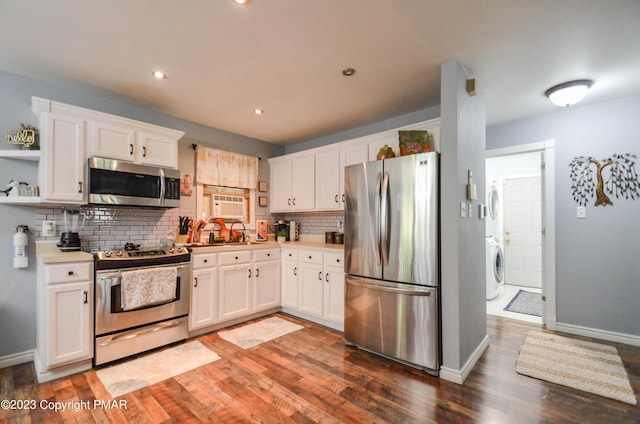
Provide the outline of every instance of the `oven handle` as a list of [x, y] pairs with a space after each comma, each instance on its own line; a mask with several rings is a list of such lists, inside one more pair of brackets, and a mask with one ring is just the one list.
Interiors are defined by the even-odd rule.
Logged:
[[[113, 279], [114, 278], [121, 279], [122, 275], [121, 271], [115, 272], [107, 273], [103, 271], [99, 271], [95, 274], [99, 274], [101, 280]], [[190, 264], [185, 265], [177, 266], [176, 269], [179, 270], [183, 269], [190, 266]]]
[[117, 342], [131, 339], [150, 333], [182, 325], [186, 322], [182, 320], [177, 320], [171, 322], [159, 323], [155, 325], [151, 328], [147, 328], [134, 333], [130, 333], [118, 335], [114, 336], [109, 340], [100, 344], [101, 348]]

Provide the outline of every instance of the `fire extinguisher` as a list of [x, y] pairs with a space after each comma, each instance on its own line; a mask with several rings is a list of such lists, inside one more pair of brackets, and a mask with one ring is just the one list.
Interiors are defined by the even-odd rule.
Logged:
[[14, 253], [13, 264], [14, 268], [26, 268], [28, 265], [28, 238], [27, 234], [29, 231], [28, 225], [20, 225], [16, 227], [16, 233], [13, 240], [14, 246]]

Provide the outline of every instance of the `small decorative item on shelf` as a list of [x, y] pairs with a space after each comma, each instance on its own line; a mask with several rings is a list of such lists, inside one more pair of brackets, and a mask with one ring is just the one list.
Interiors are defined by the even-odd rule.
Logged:
[[5, 139], [8, 144], [20, 144], [23, 150], [40, 150], [39, 141], [39, 134], [37, 128], [29, 124], [20, 123], [20, 129], [15, 130], [7, 129], [5, 132]]
[[378, 160], [395, 157], [395, 153], [394, 153], [392, 148], [389, 146], [385, 144], [379, 151], [376, 158]]
[[399, 139], [400, 155], [403, 156], [431, 151], [430, 137], [427, 131], [421, 130], [411, 130], [407, 131], [399, 131]]

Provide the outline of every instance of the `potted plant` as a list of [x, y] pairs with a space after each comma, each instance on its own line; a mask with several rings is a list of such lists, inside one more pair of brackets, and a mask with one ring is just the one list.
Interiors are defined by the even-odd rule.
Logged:
[[284, 243], [286, 240], [286, 236], [287, 236], [286, 232], [282, 230], [278, 230], [276, 234], [277, 240], [277, 242], [282, 243]]

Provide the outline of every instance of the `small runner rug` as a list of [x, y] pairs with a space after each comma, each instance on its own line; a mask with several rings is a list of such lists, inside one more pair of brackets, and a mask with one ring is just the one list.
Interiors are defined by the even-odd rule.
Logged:
[[262, 343], [276, 338], [301, 329], [304, 327], [277, 317], [270, 317], [259, 322], [247, 325], [228, 331], [222, 331], [218, 333], [220, 337], [244, 349], [248, 349]]
[[512, 299], [503, 310], [507, 311], [542, 317], [542, 298], [541, 294], [528, 292], [520, 289], [517, 294]]
[[216, 353], [210, 350], [198, 341], [194, 341], [148, 355], [110, 367], [98, 370], [96, 373], [111, 396], [115, 398], [194, 369], [206, 364], [221, 359]]
[[517, 373], [617, 400], [633, 405], [637, 404], [636, 397], [631, 386], [625, 369], [615, 347], [579, 340], [531, 330], [521, 348], [516, 364]]

